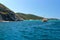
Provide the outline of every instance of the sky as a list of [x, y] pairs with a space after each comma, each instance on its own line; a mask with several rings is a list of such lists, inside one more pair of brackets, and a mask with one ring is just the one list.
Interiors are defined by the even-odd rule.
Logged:
[[6, 6], [10, 9], [15, 12], [19, 12], [29, 14], [34, 14], [35, 15], [44, 17], [49, 18], [59, 18], [60, 20], [60, 0], [0, 0], [0, 3], [4, 4]]

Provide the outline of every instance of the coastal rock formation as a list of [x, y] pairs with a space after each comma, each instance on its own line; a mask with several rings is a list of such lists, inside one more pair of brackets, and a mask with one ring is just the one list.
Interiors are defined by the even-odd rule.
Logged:
[[2, 4], [0, 2], [0, 21], [4, 21], [2, 20], [7, 21], [17, 21], [26, 20], [30, 20], [30, 19], [34, 20], [38, 20], [43, 19], [43, 17], [35, 16], [37, 15], [28, 14], [20, 13], [16, 13], [12, 11], [8, 8]]
[[37, 15], [28, 14], [20, 13], [16, 13], [12, 11], [8, 8], [2, 4], [0, 2], [0, 21], [16, 21], [27, 20], [31, 20], [29, 19], [36, 20], [42, 20], [43, 18], [44, 17], [35, 16]]
[[[8, 8], [2, 4], [0, 2], [0, 21], [15, 21], [28, 20], [41, 20], [45, 22], [48, 20], [46, 19], [51, 20], [51, 18], [47, 19], [49, 18], [44, 19], [46, 18], [38, 16], [32, 14], [28, 14], [20, 13], [16, 13], [12, 11]], [[55, 20], [54, 17], [53, 19]]]
[[2, 4], [0, 2], [0, 21], [4, 21], [2, 20], [7, 21], [15, 21], [26, 20], [30, 20], [30, 19], [34, 20], [38, 20], [43, 19], [43, 17], [35, 16], [37, 15], [28, 14], [20, 13], [16, 13], [12, 11], [8, 8]]
[[18, 18], [18, 16], [12, 11], [6, 7], [2, 4], [0, 2], [0, 21], [4, 21], [2, 20], [7, 21], [19, 21], [24, 19], [22, 18], [23, 19]]

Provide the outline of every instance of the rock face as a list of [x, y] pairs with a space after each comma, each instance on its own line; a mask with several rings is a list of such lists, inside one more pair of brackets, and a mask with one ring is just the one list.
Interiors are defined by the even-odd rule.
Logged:
[[39, 17], [35, 15], [29, 14], [20, 13], [16, 13], [12, 11], [6, 7], [2, 4], [0, 2], [0, 21], [15, 21], [28, 20], [33, 19], [34, 20], [38, 20], [43, 19], [43, 17]]
[[24, 19], [17, 18], [19, 17], [12, 11], [0, 3], [0, 21], [4, 21], [2, 20], [7, 21], [19, 21]]

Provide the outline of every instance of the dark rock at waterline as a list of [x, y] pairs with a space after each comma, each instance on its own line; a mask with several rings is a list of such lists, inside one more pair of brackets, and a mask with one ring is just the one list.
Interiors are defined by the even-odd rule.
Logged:
[[17, 15], [12, 11], [0, 3], [0, 20], [9, 21], [20, 21], [24, 19], [22, 18], [23, 19], [18, 18], [18, 15]]

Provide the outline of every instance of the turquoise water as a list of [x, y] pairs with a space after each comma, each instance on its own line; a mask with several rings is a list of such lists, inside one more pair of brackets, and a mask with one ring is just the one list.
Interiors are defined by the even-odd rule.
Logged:
[[51, 20], [47, 22], [42, 22], [38, 20], [34, 21], [33, 20], [31, 21], [22, 21], [18, 22], [20, 21], [16, 22], [0, 22], [0, 40], [60, 40], [60, 20]]

